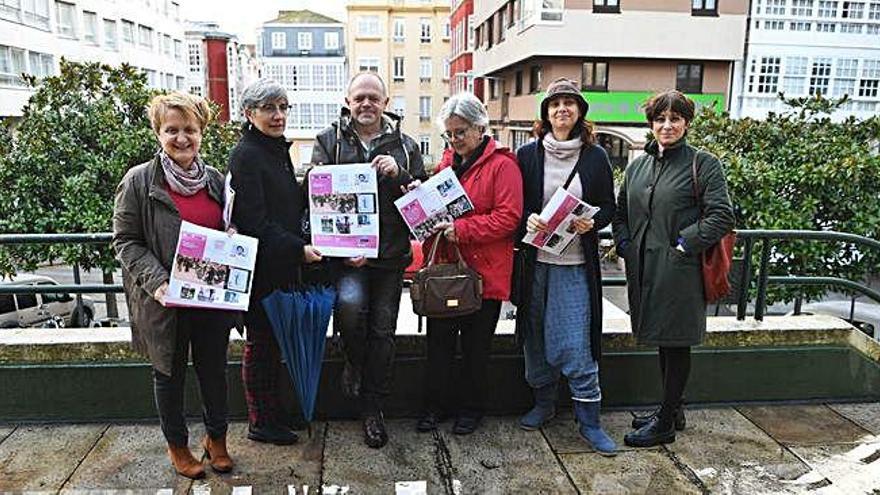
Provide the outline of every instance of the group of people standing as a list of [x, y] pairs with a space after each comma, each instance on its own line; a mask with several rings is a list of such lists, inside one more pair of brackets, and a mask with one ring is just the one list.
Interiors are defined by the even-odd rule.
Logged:
[[[625, 259], [633, 330], [640, 344], [659, 346], [663, 401], [657, 413], [636, 419], [624, 442], [638, 447], [670, 442], [684, 425], [682, 398], [690, 367], [690, 346], [699, 344], [706, 329], [699, 254], [732, 228], [733, 214], [719, 160], [686, 144], [685, 133], [694, 116], [694, 103], [676, 90], [659, 94], [648, 102], [645, 112], [655, 138], [646, 148], [647, 153], [630, 164], [616, 201], [610, 163], [586, 117], [589, 106], [575, 82], [561, 78], [548, 86], [534, 130], [535, 140], [513, 153], [487, 134], [489, 121], [485, 107], [472, 93], [457, 93], [445, 102], [436, 120], [448, 145], [436, 171], [451, 167], [475, 208], [454, 221], [438, 223], [423, 247], [426, 253], [438, 241], [441, 255], [450, 258], [454, 242], [466, 263], [483, 277], [482, 306], [473, 314], [452, 318], [428, 318], [424, 414], [417, 420], [416, 430], [429, 433], [445, 420], [454, 417], [453, 434], [469, 434], [479, 428], [486, 406], [489, 353], [504, 299], [518, 305], [516, 327], [525, 358], [526, 379], [534, 394], [535, 406], [519, 420], [523, 429], [536, 430], [555, 416], [560, 374], [566, 376], [581, 436], [600, 454], [615, 455], [616, 443], [601, 429], [599, 369], [601, 355], [602, 301], [597, 231], [612, 223], [618, 254]], [[427, 178], [418, 143], [401, 132], [401, 117], [385, 111], [389, 100], [384, 81], [369, 71], [352, 77], [340, 118], [316, 137], [311, 161], [316, 167], [345, 163], [372, 163], [379, 180], [380, 244], [378, 258], [327, 259], [308, 239], [306, 185], [297, 181], [284, 133], [289, 105], [284, 87], [271, 80], [258, 80], [242, 92], [241, 103], [246, 122], [229, 162], [230, 184], [236, 195], [231, 222], [237, 232], [260, 239], [249, 310], [244, 316], [245, 342], [242, 364], [250, 440], [284, 445], [297, 442], [297, 435], [286, 423], [277, 392], [281, 357], [261, 300], [274, 290], [290, 288], [308, 263], [329, 274], [338, 289], [333, 321], [342, 336], [345, 360], [340, 382], [343, 393], [359, 406], [366, 445], [379, 449], [389, 441], [382, 408], [391, 391], [396, 327], [405, 269], [412, 261], [408, 228], [392, 202]], [[199, 383], [207, 434], [202, 444], [213, 470], [228, 473], [234, 466], [226, 447], [227, 414], [226, 355], [230, 329], [241, 324], [231, 312], [167, 307], [163, 304], [181, 220], [222, 230], [223, 176], [198, 158], [201, 136], [211, 116], [206, 101], [190, 94], [172, 93], [154, 98], [149, 117], [161, 147], [153, 160], [130, 169], [118, 187], [113, 219], [114, 247], [121, 262], [131, 316], [133, 345], [151, 359], [157, 410], [171, 461], [178, 473], [193, 478], [204, 476], [204, 466], [189, 450], [183, 403], [185, 370], [190, 353]], [[576, 219], [570, 227], [579, 237], [559, 256], [520, 242], [524, 234], [549, 228], [539, 214], [559, 186], [599, 209], [591, 219]], [[451, 374], [458, 340], [462, 348], [462, 376], [456, 381]], [[700, 198], [695, 198], [691, 175], [692, 161], [699, 172]]]

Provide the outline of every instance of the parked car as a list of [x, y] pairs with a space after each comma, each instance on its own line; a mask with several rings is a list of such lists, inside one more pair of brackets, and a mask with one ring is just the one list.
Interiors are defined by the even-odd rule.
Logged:
[[[66, 326], [78, 326], [78, 315], [76, 311], [76, 300], [70, 293], [57, 293], [29, 294], [0, 294], [0, 328], [30, 327], [51, 324], [55, 322], [61, 323]], [[6, 280], [0, 281], [0, 286], [29, 286], [59, 285], [56, 281], [50, 277], [35, 275], [21, 275], [12, 280]], [[83, 326], [90, 326], [95, 316], [94, 302], [90, 297], [82, 296], [83, 316]]]
[[[866, 334], [880, 341], [880, 305], [864, 302], [856, 301], [854, 309], [851, 305], [851, 300], [831, 300], [804, 304], [801, 309], [801, 314], [814, 315], [827, 315], [834, 316], [849, 321], [852, 312], [852, 324]], [[787, 315], [794, 314], [791, 310]]]

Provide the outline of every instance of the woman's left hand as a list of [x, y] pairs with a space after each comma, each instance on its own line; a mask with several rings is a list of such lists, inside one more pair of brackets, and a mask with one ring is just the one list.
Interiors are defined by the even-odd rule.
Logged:
[[593, 229], [595, 223], [593, 219], [577, 218], [571, 221], [571, 225], [574, 229], [576, 234], [581, 235], [586, 233]]
[[434, 231], [443, 235], [451, 242], [457, 243], [458, 241], [454, 225], [454, 223], [450, 222], [440, 222], [435, 225], [433, 229]]
[[395, 178], [399, 172], [399, 168], [394, 158], [389, 155], [379, 155], [372, 160], [372, 165], [380, 174]]

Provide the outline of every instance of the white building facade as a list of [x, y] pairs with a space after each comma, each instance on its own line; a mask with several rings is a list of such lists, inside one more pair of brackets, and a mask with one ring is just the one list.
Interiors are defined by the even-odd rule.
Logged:
[[184, 26], [180, 17], [180, 0], [0, 0], [0, 117], [21, 117], [22, 108], [32, 93], [20, 77], [22, 73], [43, 76], [56, 74], [61, 57], [76, 61], [92, 61], [115, 65], [128, 63], [145, 71], [151, 87], [167, 89], [183, 89], [188, 69], [184, 57]]
[[865, 119], [877, 114], [880, 109], [880, 0], [843, 1], [839, 0], [753, 0], [750, 14], [746, 64], [736, 79], [735, 97], [732, 112], [735, 117], [763, 118], [770, 112], [780, 112], [787, 108], [777, 95], [783, 92], [786, 98], [818, 95], [838, 99], [848, 94], [849, 99], [834, 115], [834, 119], [842, 119], [850, 115]]

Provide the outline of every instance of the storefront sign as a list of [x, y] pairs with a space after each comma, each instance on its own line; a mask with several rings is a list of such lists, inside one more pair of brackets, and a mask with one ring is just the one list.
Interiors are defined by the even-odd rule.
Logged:
[[[590, 121], [608, 123], [645, 123], [643, 105], [655, 93], [647, 92], [581, 92], [590, 105], [587, 117]], [[705, 106], [711, 107], [720, 112], [726, 108], [724, 93], [710, 93], [708, 94], [687, 94], [695, 103], [698, 111]], [[544, 92], [537, 94], [540, 109], [540, 103], [544, 97]]]

